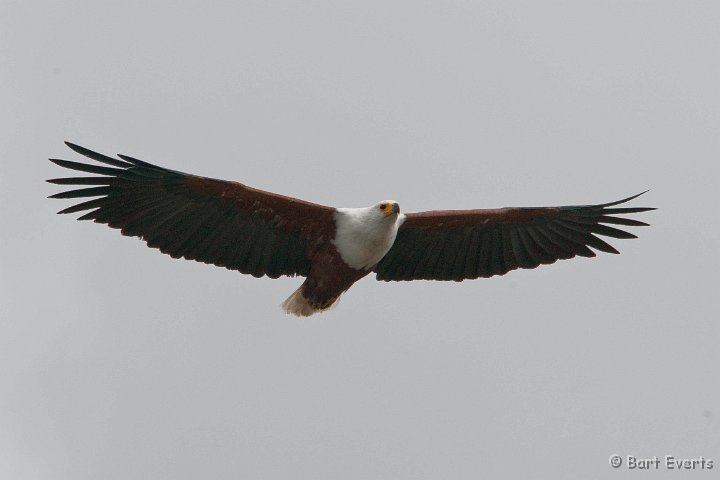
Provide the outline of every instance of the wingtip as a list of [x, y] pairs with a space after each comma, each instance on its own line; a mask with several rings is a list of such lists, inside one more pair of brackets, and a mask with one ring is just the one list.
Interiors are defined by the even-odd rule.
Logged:
[[65, 145], [75, 152], [80, 154], [84, 156], [92, 156], [93, 152], [86, 148], [68, 141], [64, 141]]
[[650, 191], [650, 189], [646, 189], [646, 190], [636, 194], [628, 197], [620, 201], [622, 202], [626, 202], [637, 198], [641, 196]]
[[68, 141], [63, 142], [71, 149], [77, 153], [92, 158], [93, 156], [97, 156], [101, 154], [99, 154], [85, 147], [73, 143]]
[[[639, 193], [632, 197], [630, 198], [632, 199], [637, 198], [651, 191], [651, 189], [647, 189]], [[652, 209], [656, 209], [654, 206]]]
[[[639, 197], [650, 191], [650, 189], [641, 192], [619, 200], [600, 205], [601, 207], [605, 208], [626, 203]], [[657, 208], [646, 208], [649, 210], [653, 210]]]

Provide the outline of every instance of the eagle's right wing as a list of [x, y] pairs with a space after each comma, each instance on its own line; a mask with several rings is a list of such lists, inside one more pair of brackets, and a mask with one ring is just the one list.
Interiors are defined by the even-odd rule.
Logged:
[[616, 249], [597, 236], [618, 238], [636, 238], [633, 234], [607, 225], [646, 226], [644, 222], [615, 215], [638, 213], [655, 209], [644, 207], [615, 207], [636, 198], [639, 194], [617, 201], [598, 205], [441, 211], [410, 213], [398, 231], [395, 242], [390, 250], [375, 268], [378, 280], [390, 281], [423, 279], [428, 280], [460, 280], [501, 275], [518, 268], [532, 268], [577, 256], [596, 256], [591, 248], [608, 253], [619, 253]]

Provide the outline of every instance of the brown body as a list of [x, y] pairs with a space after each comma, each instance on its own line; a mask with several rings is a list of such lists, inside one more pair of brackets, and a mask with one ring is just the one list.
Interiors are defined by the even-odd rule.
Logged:
[[333, 306], [343, 292], [348, 290], [354, 283], [372, 272], [372, 270], [354, 269], [345, 264], [338, 253], [334, 244], [330, 243], [325, 245], [317, 251], [313, 258], [311, 270], [300, 288], [303, 296], [315, 310], [325, 310]]

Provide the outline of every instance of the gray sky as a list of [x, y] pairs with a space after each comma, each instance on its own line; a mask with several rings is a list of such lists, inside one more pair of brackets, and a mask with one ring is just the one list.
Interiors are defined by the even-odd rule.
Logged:
[[[116, 2], [0, 2], [0, 124], [2, 128], [0, 193], [0, 477], [20, 479], [300, 478], [315, 479], [637, 478], [640, 473], [608, 465], [610, 454], [712, 458], [720, 470], [720, 325], [717, 300], [720, 266], [717, 213], [720, 143], [720, 4], [712, 1], [574, 1], [366, 2]], [[278, 307], [302, 279], [262, 280], [192, 262], [173, 260], [106, 227], [53, 214], [71, 203], [45, 199], [59, 189], [42, 181], [66, 174], [46, 158], [78, 159], [61, 141], [69, 140], [106, 153], [125, 153], [175, 169], [227, 179], [329, 205], [362, 206], [390, 197], [405, 210], [602, 203], [651, 188], [635, 205], [661, 208], [639, 216], [653, 227], [633, 230], [640, 239], [613, 242], [623, 255], [574, 260], [492, 279], [451, 283], [381, 283], [369, 277], [354, 286], [333, 312], [302, 320], [284, 315]], [[706, 478], [713, 473], [660, 470], [652, 478]]]

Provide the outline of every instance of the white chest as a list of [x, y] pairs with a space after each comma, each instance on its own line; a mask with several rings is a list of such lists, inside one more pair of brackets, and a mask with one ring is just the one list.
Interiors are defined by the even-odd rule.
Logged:
[[373, 267], [387, 254], [395, 240], [398, 228], [405, 219], [404, 215], [397, 215], [388, 216], [380, 215], [369, 209], [361, 208], [357, 209], [339, 208], [335, 214], [336, 228], [336, 235], [333, 241], [341, 257], [346, 264], [355, 269], [368, 269]]

